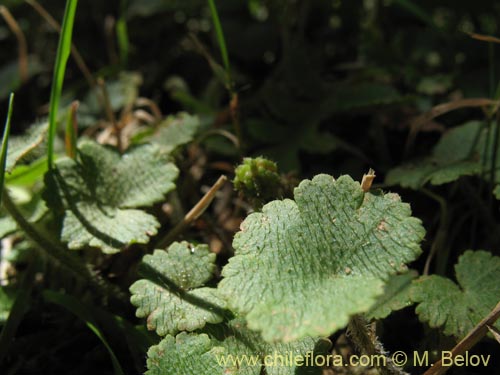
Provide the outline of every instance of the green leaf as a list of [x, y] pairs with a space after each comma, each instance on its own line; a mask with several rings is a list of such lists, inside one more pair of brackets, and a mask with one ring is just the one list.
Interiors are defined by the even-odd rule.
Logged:
[[[458, 284], [447, 278], [435, 275], [421, 277], [415, 281], [411, 293], [412, 300], [419, 303], [416, 311], [421, 321], [427, 322], [431, 327], [444, 327], [444, 333], [459, 338], [463, 337], [492, 310], [498, 302], [500, 294], [500, 257], [494, 256], [490, 253], [485, 251], [474, 251], [468, 250], [460, 257], [458, 262], [455, 266], [456, 277]], [[500, 327], [499, 322], [495, 326]]]
[[46, 190], [43, 196], [50, 208], [65, 212], [61, 238], [67, 242], [70, 249], [78, 249], [88, 246], [100, 247], [105, 253], [115, 253], [125, 246], [134, 243], [147, 243], [150, 236], [156, 235], [159, 224], [154, 216], [135, 208], [149, 206], [162, 200], [166, 194], [175, 188], [174, 182], [179, 171], [155, 145], [144, 145], [133, 148], [122, 156], [115, 150], [90, 141], [83, 141], [79, 148], [79, 160], [74, 160], [66, 157], [59, 159], [54, 168], [45, 175]]
[[158, 129], [151, 139], [151, 142], [161, 145], [165, 150], [165, 152], [169, 153], [173, 151], [178, 147], [191, 142], [196, 134], [200, 127], [200, 121], [198, 116], [194, 116], [184, 112], [181, 112], [174, 116], [169, 116], [158, 125]]
[[212, 306], [221, 310], [225, 308], [225, 302], [219, 297], [216, 289], [201, 286], [211, 279], [215, 270], [215, 254], [210, 252], [207, 245], [192, 246], [186, 242], [179, 243], [175, 242], [166, 250], [155, 250], [154, 254], [144, 256], [142, 264], [150, 267], [162, 278], [168, 280], [168, 284], [162, 283], [156, 276], [156, 281], [143, 279], [135, 282], [130, 288], [132, 294], [131, 303], [137, 307], [136, 315], [142, 318], [147, 317], [148, 329], [155, 330], [159, 335], [174, 334], [180, 331], [192, 331], [204, 327], [206, 323], [220, 323], [224, 317], [208, 307], [193, 303], [193, 299], [197, 301], [208, 301]]
[[389, 172], [386, 178], [386, 184], [391, 185], [398, 184], [402, 186], [414, 189], [419, 189], [429, 182], [433, 185], [439, 185], [451, 182], [456, 180], [462, 176], [479, 174], [482, 170], [481, 163], [481, 158], [483, 153], [481, 140], [485, 132], [481, 132], [482, 126], [482, 122], [472, 121], [452, 129], [443, 135], [434, 148], [430, 157], [417, 162], [413, 162], [394, 169]]
[[400, 310], [413, 304], [410, 297], [412, 282], [419, 274], [413, 270], [400, 275], [395, 275], [391, 277], [385, 286], [384, 293], [370, 310], [367, 315], [367, 319], [382, 319], [387, 317], [394, 311]]
[[[288, 344], [268, 344], [262, 341], [259, 335], [247, 329], [242, 320], [233, 320], [226, 326], [218, 325], [200, 334], [182, 332], [175, 337], [168, 335], [157, 345], [149, 348], [147, 364], [148, 370], [146, 375], [188, 375], [197, 374], [202, 375], [227, 374], [258, 375], [264, 373], [271, 375], [282, 375], [321, 374], [322, 370], [316, 367], [308, 366], [316, 355], [325, 353], [330, 343], [326, 340], [307, 338], [301, 341]], [[294, 364], [294, 359], [304, 358], [302, 366]], [[306, 364], [306, 355], [310, 362]]]
[[6, 176], [5, 180], [7, 184], [12, 185], [28, 187], [32, 187], [35, 183], [41, 181], [43, 177], [47, 170], [47, 157], [42, 157], [27, 165], [18, 165], [14, 168], [12, 172]]
[[409, 205], [402, 203], [396, 194], [377, 195], [363, 192], [359, 184], [346, 175], [336, 181], [329, 175], [318, 175], [311, 181], [305, 180], [294, 190], [295, 200], [272, 201], [263, 207], [263, 212], [251, 214], [243, 223], [234, 240], [235, 255], [224, 268], [222, 274], [224, 278], [219, 285], [220, 291], [227, 299], [230, 308], [246, 316], [250, 328], [261, 331], [266, 341], [292, 341], [302, 337], [319, 335], [327, 336], [346, 325], [350, 315], [367, 312], [382, 292], [383, 282], [392, 274], [405, 269], [405, 263], [412, 261], [421, 253], [419, 243], [424, 235], [424, 230], [419, 220], [412, 217]]

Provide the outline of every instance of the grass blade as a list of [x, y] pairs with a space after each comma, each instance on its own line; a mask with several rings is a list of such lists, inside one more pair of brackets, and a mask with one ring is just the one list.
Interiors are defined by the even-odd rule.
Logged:
[[10, 133], [11, 121], [13, 105], [14, 98], [14, 94], [11, 92], [10, 96], [7, 116], [3, 134], [2, 143], [0, 154], [0, 203], [1, 201], [2, 194], [3, 192], [5, 175], [5, 171], [7, 155], [8, 141]]
[[230, 66], [229, 59], [226, 46], [224, 35], [218, 14], [217, 9], [215, 5], [214, 0], [208, 0], [209, 5], [214, 25], [215, 26], [216, 34], [220, 50], [224, 66], [229, 83], [230, 81]]
[[117, 38], [120, 57], [120, 62], [123, 67], [126, 67], [128, 63], [129, 48], [130, 44], [129, 41], [127, 23], [126, 16], [127, 0], [122, 0], [120, 8], [120, 16], [117, 21], [116, 26], [116, 32]]
[[49, 123], [48, 142], [48, 165], [50, 170], [53, 166], [54, 160], [54, 140], [56, 133], [58, 108], [62, 90], [67, 61], [70, 55], [71, 47], [72, 34], [77, 4], [78, 0], [67, 0], [57, 53], [52, 83], [50, 101]]

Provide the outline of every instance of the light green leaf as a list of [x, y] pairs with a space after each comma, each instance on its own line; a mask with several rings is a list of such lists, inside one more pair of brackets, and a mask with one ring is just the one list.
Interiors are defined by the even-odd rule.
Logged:
[[[149, 267], [157, 273], [153, 281], [144, 279], [135, 282], [130, 288], [132, 294], [131, 303], [137, 307], [136, 315], [142, 318], [147, 317], [148, 329], [155, 330], [159, 335], [174, 334], [180, 331], [192, 331], [204, 327], [206, 323], [220, 323], [223, 318], [219, 312], [225, 308], [225, 302], [219, 297], [216, 289], [205, 287], [199, 288], [213, 277], [215, 269], [215, 254], [210, 252], [207, 245], [192, 246], [186, 242], [179, 243], [175, 242], [166, 250], [156, 250], [153, 255], [144, 256], [142, 263]], [[203, 301], [207, 301], [210, 306], [203, 306]], [[166, 282], [162, 283], [163, 278]]]
[[[194, 374], [203, 375], [225, 375], [229, 374], [250, 375], [258, 375], [263, 373], [263, 367], [266, 374], [273, 375], [289, 375], [322, 374], [321, 368], [311, 366], [314, 356], [325, 354], [330, 344], [327, 340], [320, 340], [308, 338], [301, 341], [288, 344], [268, 344], [262, 341], [259, 335], [247, 329], [242, 320], [233, 320], [226, 326], [218, 325], [200, 334], [182, 332], [175, 337], [168, 335], [156, 346], [151, 347], [148, 353], [147, 368], [146, 375], [190, 375]], [[302, 365], [299, 364], [302, 357]]]
[[379, 298], [375, 304], [367, 314], [367, 319], [382, 319], [391, 314], [391, 312], [399, 310], [412, 305], [412, 302], [410, 298], [410, 293], [413, 280], [418, 276], [417, 272], [413, 270], [403, 274], [391, 276], [384, 289], [384, 294]]
[[[498, 302], [500, 294], [500, 257], [494, 256], [490, 253], [485, 251], [472, 251], [468, 250], [462, 255], [455, 267], [456, 278], [459, 285], [447, 278], [435, 275], [421, 277], [415, 281], [411, 293], [411, 299], [419, 304], [416, 311], [421, 321], [427, 322], [431, 327], [444, 327], [444, 333], [459, 338], [463, 337], [492, 310]], [[495, 326], [500, 327], [499, 322]]]
[[414, 189], [419, 189], [429, 182], [433, 185], [440, 185], [454, 181], [463, 176], [480, 174], [482, 169], [481, 162], [483, 151], [482, 140], [485, 132], [481, 132], [482, 127], [482, 123], [476, 121], [472, 121], [452, 129], [444, 134], [433, 150], [431, 156], [420, 161], [414, 162], [395, 168], [389, 172], [386, 178], [386, 184], [391, 185], [398, 184], [402, 186]]
[[54, 170], [47, 172], [45, 179], [47, 189], [43, 196], [50, 208], [65, 212], [61, 238], [68, 243], [69, 249], [78, 249], [88, 246], [100, 247], [105, 253], [113, 253], [132, 243], [147, 243], [150, 236], [156, 235], [159, 224], [153, 216], [135, 208], [149, 206], [162, 200], [167, 193], [175, 188], [174, 182], [179, 171], [155, 145], [143, 145], [132, 149], [123, 155], [114, 150], [91, 141], [85, 141], [79, 146], [79, 161], [64, 157], [58, 161]]
[[235, 255], [224, 268], [222, 274], [224, 278], [219, 285], [220, 291], [227, 299], [230, 308], [239, 313], [245, 314], [250, 328], [260, 331], [266, 341], [291, 341], [308, 336], [327, 336], [346, 325], [351, 315], [368, 311], [382, 291], [383, 281], [392, 274], [405, 269], [405, 264], [415, 259], [421, 252], [419, 244], [424, 235], [424, 230], [419, 220], [412, 217], [409, 205], [402, 203], [396, 194], [377, 195], [363, 192], [359, 184], [346, 175], [336, 181], [329, 175], [318, 175], [312, 181], [304, 180], [295, 191], [295, 200], [272, 201], [263, 207], [263, 212], [251, 214], [243, 223], [234, 240]]
[[12, 185], [30, 187], [34, 185], [37, 182], [41, 181], [48, 167], [47, 164], [47, 157], [42, 157], [26, 165], [19, 165], [15, 167], [11, 173], [6, 176], [5, 180], [7, 185]]
[[151, 139], [152, 143], [157, 143], [163, 147], [166, 152], [170, 153], [178, 147], [192, 141], [200, 126], [200, 121], [198, 117], [184, 112], [181, 112], [174, 116], [169, 116], [158, 125], [158, 129]]

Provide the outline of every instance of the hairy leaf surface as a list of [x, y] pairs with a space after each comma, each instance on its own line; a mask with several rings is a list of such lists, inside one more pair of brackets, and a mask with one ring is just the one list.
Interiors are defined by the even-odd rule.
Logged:
[[156, 202], [161, 201], [167, 193], [175, 188], [174, 182], [179, 171], [155, 145], [145, 145], [137, 147], [120, 156], [116, 150], [85, 140], [79, 147], [79, 160], [63, 158], [56, 162], [56, 167], [47, 173], [45, 179], [47, 188], [44, 197], [49, 207], [65, 212], [61, 237], [63, 241], [68, 242], [69, 249], [78, 249], [88, 246], [100, 247], [105, 253], [115, 253], [125, 246], [134, 243], [147, 243], [150, 236], [156, 234], [159, 224], [154, 216], [136, 208], [149, 206]]
[[143, 279], [135, 282], [130, 289], [132, 294], [131, 303], [138, 308], [136, 314], [140, 318], [147, 317], [148, 329], [155, 330], [159, 335], [174, 334], [180, 331], [192, 331], [203, 327], [207, 323], [219, 323], [224, 318], [214, 310], [219, 311], [225, 309], [225, 302], [219, 297], [216, 288], [200, 287], [212, 278], [215, 267], [215, 254], [210, 252], [207, 245], [200, 245], [193, 247], [186, 242], [171, 244], [167, 251], [157, 250], [151, 255], [144, 256], [142, 263], [157, 274], [147, 273], [152, 275], [153, 280]]
[[346, 175], [336, 181], [329, 175], [318, 175], [312, 180], [305, 180], [294, 190], [295, 200], [272, 201], [263, 207], [263, 212], [251, 214], [243, 223], [234, 240], [235, 255], [223, 269], [224, 278], [219, 285], [220, 290], [227, 299], [230, 308], [246, 316], [250, 328], [260, 331], [267, 341], [292, 341], [307, 336], [328, 335], [347, 324], [349, 316], [368, 311], [383, 290], [383, 282], [392, 274], [405, 268], [405, 263], [412, 261], [420, 254], [419, 242], [423, 238], [424, 230], [419, 220], [412, 217], [409, 205], [402, 203], [396, 194], [377, 195], [363, 192], [359, 184]]
[[[411, 294], [412, 301], [419, 302], [416, 311], [421, 321], [428, 322], [431, 327], [444, 327], [444, 334], [453, 335], [458, 338], [462, 338], [493, 309], [498, 302], [500, 294], [500, 257], [494, 256], [485, 251], [472, 251], [468, 250], [462, 255], [455, 267], [456, 278], [459, 285], [447, 278], [435, 275], [424, 276], [415, 281]], [[500, 327], [499, 322], [495, 326]]]
[[[205, 375], [225, 375], [229, 374], [250, 375], [260, 375], [265, 366], [265, 373], [271, 375], [289, 375], [322, 374], [322, 369], [311, 366], [313, 355], [320, 354], [324, 355], [330, 344], [327, 340], [307, 338], [297, 342], [286, 344], [268, 344], [262, 341], [259, 335], [247, 329], [242, 320], [233, 320], [227, 325], [219, 325], [210, 327], [211, 329], [199, 334], [182, 332], [175, 337], [168, 335], [157, 345], [149, 348], [147, 364], [148, 368], [147, 375], [190, 375], [194, 374]], [[298, 358], [303, 357], [302, 365], [298, 365], [290, 360], [290, 358]], [[308, 355], [309, 362], [305, 362]]]

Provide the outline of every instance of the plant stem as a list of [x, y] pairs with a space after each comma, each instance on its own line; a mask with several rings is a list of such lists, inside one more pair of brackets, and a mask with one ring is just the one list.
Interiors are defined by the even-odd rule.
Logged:
[[181, 233], [195, 220], [201, 216], [208, 207], [212, 201], [215, 197], [216, 192], [223, 186], [227, 179], [227, 176], [222, 175], [203, 197], [199, 201], [171, 231], [155, 245], [155, 248], [165, 248]]
[[9, 27], [16, 37], [18, 43], [19, 49], [18, 55], [19, 67], [19, 73], [22, 84], [28, 80], [29, 76], [28, 61], [28, 51], [26, 39], [24, 34], [18, 23], [7, 8], [4, 6], [0, 6], [0, 13], [3, 17]]
[[8, 146], [8, 142], [10, 134], [11, 123], [12, 113], [13, 107], [14, 95], [15, 94], [11, 93], [9, 98], [9, 102], [8, 111], [4, 128], [0, 153], [0, 206], [1, 204], [1, 200], [4, 187], [5, 172]]
[[117, 121], [110, 102], [109, 94], [104, 81], [102, 78], [98, 78], [97, 82], [102, 94], [105, 112], [106, 112], [106, 116], [111, 123], [113, 127], [117, 141], [117, 147], [120, 152], [123, 152], [123, 147], [121, 138], [121, 129]]
[[408, 375], [403, 370], [395, 365], [390, 357], [384, 349], [382, 344], [378, 339], [373, 328], [374, 327], [368, 327], [369, 324], [363, 316], [359, 315], [355, 315], [350, 320], [348, 327], [348, 336], [359, 350], [370, 356], [378, 356], [383, 355], [385, 358], [385, 366], [376, 366], [382, 375]]
[[[430, 266], [432, 260], [440, 248], [443, 249], [446, 247], [446, 239], [449, 227], [449, 215], [446, 200], [440, 196], [427, 189], [420, 189], [423, 193], [438, 203], [440, 207], [440, 216], [438, 229], [430, 250], [429, 254], [426, 260], [423, 272], [424, 276], [429, 274]], [[443, 251], [438, 258], [436, 268], [436, 274], [445, 274], [446, 266], [448, 259], [448, 251]]]
[[4, 206], [7, 211], [16, 222], [20, 229], [22, 229], [28, 238], [42, 254], [47, 256], [58, 265], [67, 269], [76, 276], [82, 279], [99, 294], [105, 298], [118, 299], [123, 301], [127, 300], [126, 295], [116, 287], [110, 284], [104, 279], [95, 274], [83, 264], [69, 253], [67, 249], [45, 237], [30, 223], [25, 219], [12, 200], [7, 191], [3, 194], [2, 201]]
[[[74, 60], [76, 64], [84, 76], [90, 87], [93, 88], [96, 86], [96, 82], [90, 71], [83, 58], [74, 44], [72, 42], [71, 47], [71, 53]], [[35, 0], [26, 0], [27, 3], [34, 8], [37, 13], [55, 30], [61, 34], [61, 27], [59, 23], [46, 11], [47, 10]]]
[[217, 9], [215, 5], [214, 0], [208, 0], [209, 5], [213, 21], [215, 28], [221, 54], [221, 55], [228, 79], [230, 80], [230, 67], [228, 55], [224, 35], [221, 24], [220, 19], [218, 15]]
[[[488, 326], [492, 326], [499, 317], [500, 319], [500, 301], [488, 315], [470, 331], [468, 335], [455, 346], [451, 351], [451, 357], [454, 358], [470, 349], [488, 333]], [[449, 370], [451, 366], [443, 366], [442, 360], [439, 360], [430, 367], [423, 375], [439, 375], [443, 374]]]

